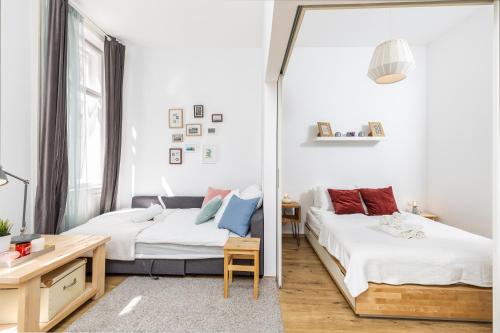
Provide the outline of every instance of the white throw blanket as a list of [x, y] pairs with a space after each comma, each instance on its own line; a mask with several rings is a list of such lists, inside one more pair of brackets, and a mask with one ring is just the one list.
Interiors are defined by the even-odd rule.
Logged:
[[[135, 259], [135, 243], [137, 235], [145, 229], [154, 224], [154, 221], [134, 222], [132, 221], [143, 213], [144, 209], [126, 209], [104, 214], [91, 219], [86, 223], [65, 232], [62, 234], [77, 235], [104, 235], [111, 236], [111, 240], [106, 245], [106, 258], [113, 260], [131, 261]], [[175, 210], [168, 210], [162, 214], [172, 213]]]
[[422, 226], [407, 221], [406, 216], [399, 213], [395, 213], [392, 215], [386, 215], [381, 217], [377, 228], [382, 231], [389, 234], [394, 237], [409, 239], [415, 238], [420, 239], [425, 237], [425, 233], [422, 230]]

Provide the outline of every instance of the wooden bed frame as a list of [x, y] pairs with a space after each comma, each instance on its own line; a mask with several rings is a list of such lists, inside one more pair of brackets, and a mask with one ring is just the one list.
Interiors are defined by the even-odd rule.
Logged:
[[492, 289], [460, 284], [444, 286], [432, 285], [434, 286], [409, 284], [399, 285], [378, 284], [370, 282], [368, 290], [354, 298], [349, 292], [344, 282], [345, 270], [339, 262], [334, 257], [330, 255], [324, 247], [320, 245], [317, 236], [306, 222], [305, 229], [305, 236], [324, 265], [355, 314], [364, 317], [376, 317], [399, 318], [444, 320], [492, 322]]

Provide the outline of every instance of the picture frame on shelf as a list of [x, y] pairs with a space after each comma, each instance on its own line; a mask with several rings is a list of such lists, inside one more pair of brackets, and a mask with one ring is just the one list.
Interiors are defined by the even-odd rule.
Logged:
[[334, 134], [332, 130], [330, 122], [317, 122], [318, 132], [318, 136], [323, 137], [330, 137], [334, 136]]
[[204, 109], [203, 105], [194, 105], [193, 110], [194, 114], [194, 118], [203, 118], [204, 116]]
[[169, 164], [175, 165], [179, 165], [182, 164], [182, 148], [170, 148], [169, 151]]
[[217, 150], [215, 145], [203, 145], [202, 154], [202, 159], [204, 164], [212, 164], [216, 163], [217, 159]]
[[370, 131], [369, 136], [376, 137], [385, 137], [385, 133], [382, 125], [381, 122], [369, 122], [369, 129]]
[[174, 109], [169, 109], [169, 128], [182, 128], [184, 127], [183, 116], [183, 109], [179, 108], [172, 108]]
[[174, 133], [176, 134], [172, 134], [172, 143], [182, 143], [183, 141], [183, 134], [179, 133]]
[[212, 122], [214, 123], [218, 123], [223, 122], [223, 114], [212, 114]]
[[201, 136], [202, 134], [202, 125], [200, 124], [186, 124], [186, 136]]

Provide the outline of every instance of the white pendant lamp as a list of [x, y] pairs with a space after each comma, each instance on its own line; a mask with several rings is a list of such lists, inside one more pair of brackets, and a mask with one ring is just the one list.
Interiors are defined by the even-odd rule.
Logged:
[[402, 39], [395, 39], [383, 42], [377, 46], [372, 57], [367, 75], [375, 82], [378, 84], [391, 84], [402, 80], [406, 78], [409, 72], [415, 68], [415, 62], [410, 48], [406, 40]]

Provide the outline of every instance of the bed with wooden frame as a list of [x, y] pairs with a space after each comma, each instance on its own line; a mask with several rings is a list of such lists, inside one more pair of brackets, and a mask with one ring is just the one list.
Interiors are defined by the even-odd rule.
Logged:
[[407, 284], [399, 285], [379, 284], [370, 282], [367, 290], [357, 297], [353, 297], [348, 290], [344, 282], [345, 270], [337, 259], [330, 254], [325, 247], [321, 246], [318, 240], [318, 236], [306, 221], [305, 228], [305, 236], [324, 265], [355, 314], [364, 317], [375, 317], [398, 318], [444, 320], [492, 322], [492, 288], [485, 288], [462, 284], [448, 285], [449, 286]]

